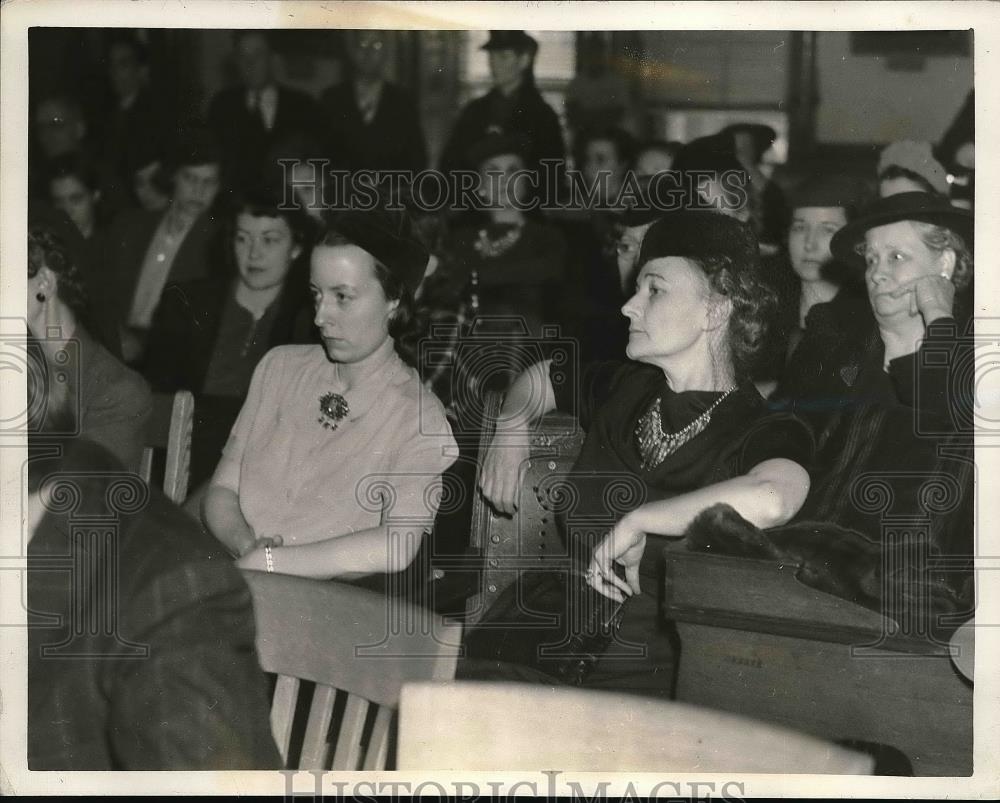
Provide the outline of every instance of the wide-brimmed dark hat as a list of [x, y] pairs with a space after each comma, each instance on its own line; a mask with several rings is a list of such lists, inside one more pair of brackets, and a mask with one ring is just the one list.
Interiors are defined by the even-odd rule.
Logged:
[[653, 224], [646, 233], [643, 239], [638, 262], [640, 266], [653, 259], [672, 256], [692, 258], [727, 257], [737, 266], [751, 268], [756, 266], [759, 261], [759, 243], [751, 227], [732, 217], [713, 211], [682, 210], [664, 213]]
[[838, 231], [831, 240], [830, 247], [834, 256], [842, 262], [864, 268], [865, 259], [858, 251], [858, 246], [864, 242], [866, 232], [872, 228], [907, 220], [929, 223], [947, 228], [961, 236], [971, 251], [973, 246], [974, 218], [972, 211], [951, 205], [948, 199], [927, 192], [910, 192], [892, 195], [878, 200], [865, 209], [859, 217]]
[[494, 132], [488, 134], [470, 147], [466, 155], [469, 164], [477, 167], [489, 158], [501, 154], [516, 154], [526, 161], [529, 142], [525, 136], [515, 133], [504, 133]]
[[404, 210], [394, 211], [378, 208], [371, 210], [345, 210], [334, 214], [329, 223], [329, 227], [357, 246], [368, 252], [399, 278], [411, 291], [415, 291], [423, 278], [428, 264], [429, 254], [417, 238], [409, 215]]
[[482, 50], [512, 50], [521, 53], [536, 53], [538, 48], [537, 40], [527, 34], [522, 30], [491, 30], [488, 41], [482, 46]]

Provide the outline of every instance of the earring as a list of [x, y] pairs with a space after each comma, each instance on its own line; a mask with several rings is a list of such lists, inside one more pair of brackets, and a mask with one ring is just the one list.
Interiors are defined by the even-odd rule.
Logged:
[[35, 297], [38, 302], [43, 303], [46, 301], [46, 295], [41, 292], [37, 292]]

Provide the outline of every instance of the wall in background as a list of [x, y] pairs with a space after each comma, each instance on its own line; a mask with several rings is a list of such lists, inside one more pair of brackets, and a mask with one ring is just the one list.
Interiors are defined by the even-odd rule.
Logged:
[[647, 101], [654, 105], [686, 104], [703, 106], [746, 105], [780, 105], [786, 101], [789, 33], [784, 31], [643, 31], [638, 33], [644, 49], [639, 64], [642, 92]]
[[903, 138], [927, 140], [936, 143], [959, 110], [973, 84], [972, 56], [926, 56], [911, 65], [914, 69], [890, 69], [890, 59], [885, 56], [852, 54], [850, 32], [820, 32], [817, 37], [818, 106], [816, 112], [816, 140], [820, 143], [855, 144], [884, 143]]

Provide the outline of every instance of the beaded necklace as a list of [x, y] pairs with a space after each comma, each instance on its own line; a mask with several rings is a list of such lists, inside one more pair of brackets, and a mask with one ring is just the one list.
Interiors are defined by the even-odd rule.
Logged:
[[663, 430], [661, 410], [662, 397], [657, 397], [646, 412], [639, 420], [634, 432], [641, 457], [641, 469], [650, 470], [660, 465], [666, 458], [706, 429], [711, 420], [712, 414], [716, 407], [736, 390], [736, 385], [727, 390], [707, 409], [685, 427], [674, 434]]

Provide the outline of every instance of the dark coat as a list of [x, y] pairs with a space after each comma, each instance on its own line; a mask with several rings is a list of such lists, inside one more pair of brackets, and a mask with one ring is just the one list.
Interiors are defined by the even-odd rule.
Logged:
[[270, 732], [267, 680], [255, 656], [255, 626], [250, 592], [230, 556], [197, 523], [158, 492], [126, 474], [106, 451], [87, 441], [76, 440], [59, 465], [45, 464], [35, 470], [63, 472], [75, 488], [71, 509], [45, 514], [28, 546], [29, 655], [28, 666], [28, 768], [34, 770], [222, 770], [279, 768], [281, 763]]
[[[565, 148], [557, 115], [545, 101], [535, 86], [525, 83], [518, 89], [513, 105], [507, 106], [501, 103], [501, 93], [496, 89], [468, 103], [461, 112], [442, 153], [441, 169], [447, 172], [459, 169], [476, 169], [477, 165], [470, 163], [468, 156], [470, 149], [492, 132], [519, 135], [526, 140], [526, 168], [539, 171], [541, 159], [565, 160]], [[540, 186], [540, 194], [544, 198], [549, 186], [543, 182]], [[503, 115], [508, 109], [510, 114]]]
[[248, 109], [246, 101], [246, 90], [243, 86], [220, 90], [212, 99], [207, 119], [223, 151], [224, 173], [228, 186], [239, 189], [249, 186], [258, 179], [267, 166], [267, 159], [275, 147], [295, 136], [321, 137], [322, 119], [318, 106], [312, 97], [302, 92], [284, 87], [278, 87], [277, 110], [272, 128], [268, 132], [258, 114]]
[[[104, 281], [108, 284], [107, 289], [116, 299], [120, 324], [128, 320], [140, 273], [146, 253], [165, 212], [152, 212], [141, 210], [130, 210], [119, 215], [113, 222], [106, 238]], [[176, 254], [167, 280], [167, 284], [209, 277], [218, 228], [215, 218], [207, 213], [200, 216], [192, 225]]]
[[404, 89], [387, 82], [383, 84], [380, 100], [371, 124], [365, 123], [359, 110], [353, 83], [348, 81], [329, 88], [322, 95], [321, 102], [327, 125], [331, 165], [340, 169], [354, 170], [405, 170], [418, 172], [427, 166], [426, 144], [417, 107], [413, 99]]

